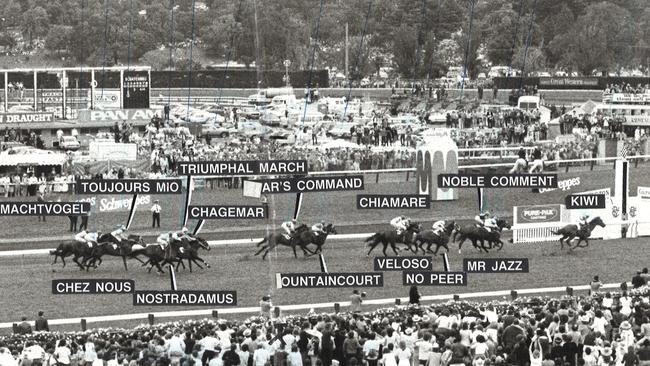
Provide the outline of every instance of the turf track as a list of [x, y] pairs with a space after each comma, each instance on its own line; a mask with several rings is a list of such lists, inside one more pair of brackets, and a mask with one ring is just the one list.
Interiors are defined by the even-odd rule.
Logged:
[[[593, 241], [589, 248], [576, 250], [573, 254], [559, 251], [557, 243], [506, 245], [503, 251], [486, 255], [477, 253], [468, 246], [461, 257], [453, 247], [450, 256], [452, 270], [461, 270], [463, 257], [527, 257], [530, 261], [530, 274], [469, 274], [468, 287], [420, 287], [423, 295], [496, 290], [519, 288], [557, 286], [588, 283], [593, 275], [599, 274], [603, 282], [622, 282], [630, 279], [634, 271], [646, 266], [650, 248], [647, 237], [631, 240]], [[51, 295], [51, 280], [67, 278], [126, 278], [136, 280], [136, 289], [169, 290], [169, 277], [147, 272], [134, 260], [128, 273], [124, 271], [119, 260], [114, 258], [107, 259], [99, 269], [85, 273], [72, 266], [62, 269], [59, 264], [51, 267], [48, 256], [26, 256], [0, 259], [0, 286], [4, 295], [3, 310], [0, 314], [0, 322], [17, 320], [22, 315], [31, 316], [39, 310], [45, 310], [50, 318], [120, 314], [135, 312], [181, 310], [173, 307], [133, 307], [131, 295]], [[239, 306], [255, 306], [263, 294], [271, 293], [276, 305], [312, 302], [345, 301], [352, 289], [311, 289], [305, 290], [275, 289], [275, 272], [319, 272], [317, 257], [293, 259], [289, 248], [281, 248], [266, 262], [252, 255], [254, 249], [252, 245], [222, 247], [214, 249], [205, 255], [206, 260], [212, 264], [212, 268], [191, 273], [182, 270], [178, 274], [179, 289], [214, 290], [237, 290]], [[351, 272], [372, 271], [372, 258], [365, 256], [363, 242], [338, 241], [326, 244], [325, 254], [330, 272]], [[385, 272], [384, 287], [366, 289], [369, 299], [406, 296], [408, 288], [402, 285], [401, 272]], [[438, 270], [442, 270], [442, 261], [438, 258], [435, 262]]]

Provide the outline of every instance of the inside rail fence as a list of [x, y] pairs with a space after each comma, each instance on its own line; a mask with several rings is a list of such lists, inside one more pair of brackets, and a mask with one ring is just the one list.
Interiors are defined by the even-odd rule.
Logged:
[[[217, 318], [225, 314], [260, 314], [260, 307], [230, 307], [232, 308], [205, 309], [128, 314], [58, 319], [48, 320], [49, 325], [79, 325], [82, 331], [86, 331], [89, 323], [101, 323], [130, 320], [147, 320], [149, 325], [153, 325], [157, 319], [206, 316]], [[423, 296], [420, 302], [452, 301], [459, 301], [463, 299], [481, 299], [495, 297], [505, 297], [509, 296], [512, 301], [516, 300], [520, 295], [540, 295], [556, 293], [563, 293], [573, 297], [576, 291], [590, 291], [590, 285], [578, 285], [576, 286], [568, 286], [537, 288], [519, 289], [453, 294], [432, 295]], [[340, 313], [342, 307], [350, 307], [350, 302], [332, 302], [309, 304], [281, 305], [273, 308], [273, 317], [277, 318], [281, 317], [283, 311], [301, 311], [313, 309], [325, 309], [324, 312]], [[399, 305], [408, 303], [408, 296], [398, 298], [389, 298], [364, 300], [364, 306]], [[0, 323], [0, 329], [12, 329], [17, 332], [17, 323], [11, 322]], [[602, 285], [601, 289], [620, 289], [624, 283], [610, 283]], [[625, 282], [625, 286], [631, 287], [631, 283]], [[34, 321], [30, 321], [30, 325], [34, 326]]]

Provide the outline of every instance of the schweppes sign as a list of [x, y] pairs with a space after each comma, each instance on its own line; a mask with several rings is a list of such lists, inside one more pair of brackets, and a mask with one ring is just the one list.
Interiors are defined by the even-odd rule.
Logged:
[[452, 140], [447, 138], [441, 144], [437, 137], [434, 143], [425, 144], [418, 147], [416, 155], [416, 177], [418, 194], [431, 196], [431, 200], [451, 200], [459, 198], [457, 190], [449, 188], [439, 188], [437, 176], [440, 174], [458, 174], [458, 160], [457, 149]]

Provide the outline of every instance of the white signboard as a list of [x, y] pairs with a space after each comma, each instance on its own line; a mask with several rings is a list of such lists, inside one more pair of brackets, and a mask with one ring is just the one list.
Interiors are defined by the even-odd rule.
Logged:
[[106, 90], [96, 89], [94, 93], [94, 105], [95, 109], [103, 110], [104, 109], [120, 109], [120, 92], [117, 90]]
[[137, 158], [137, 145], [133, 143], [116, 143], [112, 141], [93, 141], [89, 143], [89, 155], [91, 160], [124, 160], [135, 161]]

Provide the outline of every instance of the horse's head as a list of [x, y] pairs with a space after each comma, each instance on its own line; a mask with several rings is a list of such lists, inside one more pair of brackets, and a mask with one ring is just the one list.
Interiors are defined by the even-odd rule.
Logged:
[[199, 237], [195, 237], [193, 241], [193, 243], [194, 243], [205, 250], [209, 251], [210, 249], [210, 247], [208, 243], [205, 239]]
[[594, 228], [596, 226], [604, 227], [606, 226], [602, 219], [598, 216], [595, 216], [590, 222], [590, 227]]
[[329, 223], [324, 229], [326, 233], [331, 234], [337, 234], [337, 233], [336, 229], [332, 223]]
[[496, 222], [497, 225], [501, 230], [506, 229], [511, 229], [511, 227], [509, 223], [506, 220], [502, 219], [498, 219]]
[[420, 231], [421, 227], [419, 223], [415, 222], [411, 222], [407, 228], [408, 231], [411, 231], [416, 233]]
[[454, 220], [449, 220], [445, 222], [445, 227], [444, 231], [448, 233], [450, 233], [456, 228], [456, 224]]

